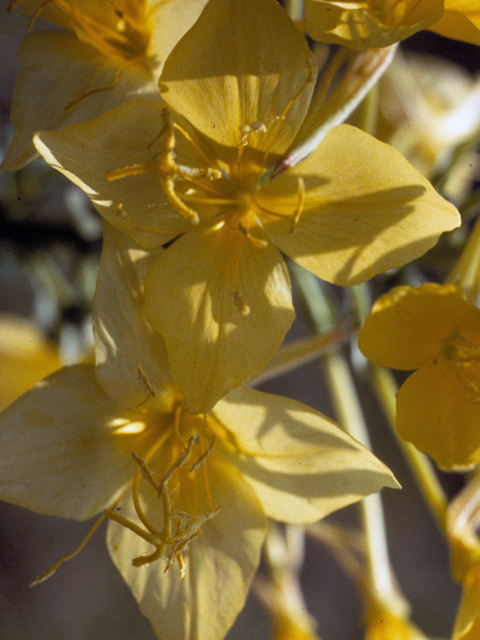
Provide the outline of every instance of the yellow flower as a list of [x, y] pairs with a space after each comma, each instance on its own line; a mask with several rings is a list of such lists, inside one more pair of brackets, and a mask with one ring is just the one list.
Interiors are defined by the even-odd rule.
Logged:
[[467, 302], [461, 290], [453, 285], [426, 284], [418, 288], [402, 286], [383, 296], [376, 302], [359, 335], [358, 342], [361, 351], [370, 359], [379, 364], [401, 370], [417, 369], [402, 386], [397, 397], [396, 427], [401, 437], [413, 443], [417, 448], [433, 457], [439, 466], [448, 470], [460, 469], [472, 466], [480, 460], [480, 310]]
[[40, 380], [61, 367], [61, 363], [56, 348], [45, 339], [34, 324], [20, 317], [5, 315], [0, 315], [0, 411], [24, 393]]
[[[197, 19], [207, 0], [118, 0], [114, 2], [89, 0], [21, 0], [21, 4], [32, 17], [31, 24], [39, 16], [64, 29], [34, 32], [25, 38], [20, 51], [20, 69], [15, 89], [11, 118], [14, 124], [14, 137], [0, 168], [6, 170], [18, 170], [37, 156], [32, 141], [34, 132], [38, 130], [57, 130], [74, 123], [88, 120], [132, 98], [147, 95], [153, 98], [158, 96], [157, 81], [164, 62], [172, 48]], [[11, 11], [18, 4], [18, 0], [10, 0], [7, 10]]]
[[404, 39], [423, 29], [427, 28], [447, 37], [480, 45], [480, 12], [476, 0], [331, 0], [305, 0], [305, 17], [308, 31], [313, 38], [322, 42], [340, 44], [356, 50], [361, 50], [371, 47], [384, 47]]
[[172, 373], [193, 412], [207, 411], [224, 393], [254, 375], [274, 355], [294, 317], [288, 272], [281, 252], [322, 278], [339, 285], [352, 285], [419, 256], [436, 242], [441, 232], [459, 225], [459, 214], [394, 150], [350, 125], [334, 126], [310, 156], [293, 166], [281, 162], [302, 135], [301, 123], [307, 120], [315, 76], [313, 59], [304, 39], [275, 0], [211, 0], [199, 20], [170, 54], [159, 82], [164, 104], [147, 100], [131, 102], [95, 120], [57, 133], [39, 133], [36, 146], [48, 162], [84, 189], [103, 216], [148, 249], [183, 234], [158, 257], [146, 276], [146, 313], [153, 327], [165, 337]]
[[107, 227], [96, 304], [105, 310], [101, 320], [97, 316], [95, 328], [100, 366], [79, 365], [62, 369], [37, 385], [0, 414], [1, 459], [0, 464], [0, 498], [42, 513], [84, 520], [104, 511], [109, 520], [107, 535], [109, 552], [161, 640], [222, 638], [242, 608], [260, 553], [265, 534], [265, 517], [293, 523], [311, 522], [384, 486], [398, 486], [386, 467], [331, 420], [298, 402], [248, 389], [234, 390], [205, 415], [192, 415], [169, 380], [165, 351], [157, 334], [152, 333], [137, 308], [142, 292], [138, 274], [149, 259], [123, 234]]

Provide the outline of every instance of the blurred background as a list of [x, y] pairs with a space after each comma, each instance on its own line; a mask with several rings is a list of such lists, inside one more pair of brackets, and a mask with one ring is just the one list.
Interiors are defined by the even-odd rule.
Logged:
[[[73, 362], [91, 353], [90, 309], [101, 246], [101, 221], [84, 194], [39, 159], [16, 174], [0, 173], [0, 386], [10, 378], [15, 330], [5, 320], [14, 315], [14, 328], [21, 325], [19, 317], [33, 321], [46, 342], [44, 349], [58, 349], [62, 363]], [[0, 503], [0, 639], [5, 640], [84, 640], [95, 638], [122, 640], [152, 640], [156, 637], [108, 556], [104, 539], [106, 530], [102, 526], [79, 556], [65, 564], [51, 579], [32, 589], [30, 582], [81, 542], [92, 524], [41, 516], [10, 504]], [[460, 590], [449, 578], [446, 549], [368, 386], [359, 381], [358, 392], [364, 406], [376, 455], [390, 467], [403, 487], [402, 491], [383, 490], [390, 554], [400, 586], [412, 606], [412, 619], [430, 637], [447, 637], [451, 632]], [[307, 538], [306, 559], [301, 577], [307, 608], [318, 620], [318, 634], [325, 640], [356, 640], [363, 637], [360, 602], [351, 582], [321, 543]], [[423, 91], [443, 107], [460, 94], [438, 81], [453, 62], [452, 77], [463, 77], [468, 84], [477, 82], [480, 69], [480, 48], [444, 39], [429, 32], [420, 32], [401, 45], [405, 56], [423, 56], [418, 63], [411, 63], [418, 75], [433, 73], [425, 90], [417, 79], [410, 102]], [[0, 0], [0, 159], [11, 138], [10, 108], [18, 63], [18, 50], [29, 21], [18, 13], [5, 14], [6, 0]], [[259, 388], [301, 400], [326, 414], [333, 415], [320, 362], [316, 361], [267, 383]], [[398, 75], [382, 81], [380, 95], [382, 107], [378, 127], [384, 137], [395, 138], [407, 156], [420, 153], [409, 144], [409, 126], [401, 132], [402, 112], [396, 95]], [[245, 609], [228, 636], [229, 640], [245, 638], [256, 640], [267, 638], [271, 627], [267, 613], [254, 595], [250, 595]], [[419, 264], [409, 267], [413, 279], [422, 275], [434, 280], [452, 265], [456, 252], [455, 241], [444, 242]], [[372, 298], [401, 281], [401, 273], [387, 273], [371, 285]], [[287, 339], [309, 335], [309, 325], [297, 295], [298, 316]], [[462, 477], [443, 474], [442, 481], [450, 497], [462, 486]], [[353, 506], [334, 516], [337, 521], [354, 524], [358, 518]], [[478, 181], [478, 159], [474, 147], [468, 160], [471, 182]], [[426, 158], [420, 154], [426, 173], [431, 169]], [[329, 287], [329, 294], [340, 298], [342, 294]], [[434, 86], [445, 94], [444, 98], [435, 95]], [[42, 28], [40, 19], [34, 28]]]

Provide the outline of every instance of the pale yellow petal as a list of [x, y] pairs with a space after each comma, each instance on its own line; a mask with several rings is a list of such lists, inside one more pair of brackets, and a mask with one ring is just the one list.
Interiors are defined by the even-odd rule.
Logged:
[[205, 136], [221, 144], [236, 149], [241, 137], [240, 127], [253, 124], [266, 125], [269, 132], [274, 131], [275, 121], [293, 100], [272, 145], [269, 133], [260, 134], [249, 142], [259, 148], [277, 152], [285, 151], [298, 129], [308, 107], [314, 80], [314, 65], [312, 56], [304, 39], [285, 12], [275, 0], [210, 0], [199, 20], [175, 48], [165, 64], [159, 85], [162, 96], [169, 106], [182, 115]]
[[165, 338], [173, 378], [186, 398], [190, 411], [197, 413], [207, 412], [229, 389], [237, 386], [256, 373], [271, 359], [282, 341], [294, 318], [288, 273], [281, 254], [272, 246], [256, 247], [238, 230], [231, 229], [226, 225], [222, 229], [200, 228], [183, 236], [166, 249], [149, 270], [145, 283], [145, 313], [150, 322]]
[[242, 388], [231, 392], [214, 407], [213, 414], [233, 435], [233, 444], [229, 458], [251, 483], [267, 516], [284, 522], [299, 523], [313, 522], [386, 486], [399, 487], [393, 476], [386, 466], [330, 419], [297, 401]]
[[119, 432], [115, 426], [122, 417], [128, 422], [128, 415], [120, 413], [114, 402], [107, 397], [95, 380], [93, 365], [77, 365], [62, 369], [44, 380], [17, 400], [0, 414], [0, 445], [2, 452], [0, 463], [0, 498], [40, 513], [82, 520], [90, 518], [109, 505], [121, 495], [135, 471], [135, 464], [131, 456], [140, 435]]
[[[165, 345], [160, 335], [153, 330], [142, 314], [143, 300], [143, 279], [147, 270], [162, 249], [148, 252], [142, 249], [125, 234], [109, 224], [104, 222], [103, 246], [93, 306], [93, 326], [95, 339], [96, 367], [97, 379], [110, 397], [116, 399], [120, 406], [131, 407], [145, 403], [153, 391], [157, 396], [171, 384]], [[152, 396], [149, 406], [155, 401]]]
[[[144, 95], [159, 100], [158, 90], [153, 78], [145, 68], [140, 65], [125, 67], [115, 83], [118, 61], [107, 59], [93, 48], [79, 41], [73, 34], [60, 32], [47, 31], [29, 34], [20, 48], [20, 69], [15, 88], [11, 116], [14, 126], [14, 137], [0, 168], [4, 170], [18, 170], [38, 156], [33, 143], [33, 134], [39, 130], [58, 130], [70, 125], [94, 118], [128, 100]], [[114, 84], [113, 88], [90, 95], [73, 108], [68, 108], [90, 92]]]
[[[401, 266], [423, 254], [437, 242], [440, 234], [460, 225], [460, 216], [455, 207], [439, 196], [427, 180], [420, 175], [395, 149], [348, 125], [340, 125], [330, 130], [316, 151], [305, 160], [263, 186], [257, 197], [259, 204], [274, 215], [262, 214], [262, 221], [269, 236], [280, 249], [300, 264], [320, 277], [335, 284], [347, 286], [359, 283], [385, 270]], [[299, 203], [298, 178], [303, 178], [305, 185], [305, 203], [294, 232], [291, 224]]]
[[0, 410], [2, 410], [40, 380], [61, 367], [58, 351], [53, 344], [49, 343], [34, 324], [23, 318], [11, 315], [0, 315]]
[[[260, 550], [265, 534], [264, 518], [253, 491], [232, 466], [221, 464], [212, 455], [207, 462], [213, 506], [222, 509], [203, 525], [201, 535], [191, 542], [184, 553], [186, 576], [181, 578], [176, 561], [165, 574], [165, 561], [161, 559], [143, 567], [132, 567], [133, 557], [153, 552], [153, 548], [133, 532], [113, 522], [109, 525], [107, 538], [110, 554], [143, 611], [161, 640], [218, 640], [223, 638], [242, 608], [260, 557]], [[147, 495], [146, 516], [157, 521], [161, 506], [153, 491]], [[121, 514], [133, 520], [135, 515], [127, 495], [121, 502]]]
[[480, 310], [466, 302], [465, 297], [459, 288], [453, 285], [443, 285], [429, 283], [417, 288], [407, 286], [397, 287], [377, 300], [359, 333], [358, 342], [360, 350], [373, 362], [396, 369], [412, 370], [431, 363], [444, 351], [446, 342], [455, 331], [460, 331], [465, 339], [477, 341], [480, 339]]
[[208, 0], [149, 0], [152, 27], [151, 40], [149, 52], [156, 62], [155, 67], [155, 74], [157, 82], [164, 63], [174, 47], [184, 35], [193, 25], [201, 14]]
[[[34, 137], [38, 150], [50, 165], [61, 172], [86, 192], [99, 212], [113, 225], [124, 231], [145, 248], [153, 248], [165, 243], [188, 225], [167, 200], [161, 183], [157, 175], [147, 172], [110, 181], [106, 178], [109, 172], [140, 163], [148, 162], [156, 154], [150, 147], [156, 140], [163, 126], [161, 114], [164, 107], [160, 101], [148, 100], [140, 100], [129, 102], [91, 121], [72, 126], [59, 132], [42, 132]], [[158, 231], [145, 231], [142, 227]]]
[[423, 452], [431, 456], [440, 467], [447, 470], [459, 470], [468, 468], [480, 461], [480, 405], [469, 383], [468, 370], [462, 371], [453, 366], [445, 367], [433, 364], [421, 368], [410, 376], [400, 389], [397, 398], [397, 408], [396, 425], [398, 432], [402, 438], [412, 443]]
[[369, 1], [363, 2], [324, 0], [305, 0], [305, 16], [308, 32], [314, 39], [331, 44], [340, 44], [355, 50], [363, 50], [369, 47], [384, 47], [400, 41], [433, 24], [441, 17], [443, 10], [443, 0], [422, 0], [418, 3], [414, 0], [407, 0], [400, 3], [380, 0], [376, 2]]

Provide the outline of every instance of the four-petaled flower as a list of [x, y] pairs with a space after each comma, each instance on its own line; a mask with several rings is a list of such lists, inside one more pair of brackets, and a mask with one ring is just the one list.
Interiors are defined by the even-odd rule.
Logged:
[[419, 256], [436, 243], [440, 233], [459, 225], [458, 211], [435, 192], [429, 183], [394, 150], [359, 130], [345, 124], [332, 128], [311, 156], [287, 170], [278, 169], [285, 153], [294, 146], [310, 104], [315, 79], [314, 62], [303, 37], [274, 0], [259, 3], [252, 0], [210, 0], [201, 17], [170, 54], [160, 79], [160, 92], [165, 102], [133, 101], [93, 121], [55, 133], [40, 133], [36, 138], [37, 148], [50, 164], [64, 173], [87, 192], [102, 215], [146, 247], [159, 246], [181, 234], [158, 258], [146, 276], [146, 313], [153, 327], [165, 337], [172, 373], [193, 412], [205, 412], [229, 390], [255, 374], [274, 355], [294, 317], [288, 273], [282, 252], [320, 277], [339, 285], [353, 285]]
[[398, 287], [377, 300], [359, 335], [358, 343], [361, 350], [372, 362], [400, 370], [418, 370], [410, 376], [400, 389], [397, 397], [396, 426], [401, 437], [432, 457], [440, 467], [450, 470], [469, 467], [480, 461], [480, 309], [468, 303], [462, 291], [454, 285], [441, 285], [430, 283], [417, 288], [406, 286]]
[[243, 388], [231, 392], [207, 414], [197, 415], [188, 412], [181, 395], [170, 382], [165, 351], [159, 336], [152, 332], [139, 311], [142, 289], [139, 274], [150, 258], [118, 230], [105, 227], [105, 246], [95, 304], [105, 312], [96, 319], [97, 358], [100, 365], [78, 365], [60, 370], [37, 385], [0, 414], [2, 457], [0, 463], [0, 497], [38, 512], [83, 520], [102, 512], [110, 520], [107, 535], [110, 554], [159, 636], [164, 640], [221, 639], [242, 608], [259, 558], [265, 532], [265, 517], [293, 523], [310, 523], [385, 486], [398, 486], [392, 475], [378, 459], [327, 417], [295, 401]]

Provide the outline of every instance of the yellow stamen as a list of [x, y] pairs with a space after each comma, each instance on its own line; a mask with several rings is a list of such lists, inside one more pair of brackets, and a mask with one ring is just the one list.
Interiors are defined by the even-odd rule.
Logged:
[[125, 220], [127, 220], [136, 228], [142, 231], [164, 235], [174, 236], [178, 234], [179, 235], [188, 231], [190, 228], [184, 228], [177, 230], [163, 230], [155, 228], [148, 227], [139, 224], [133, 220], [125, 210], [123, 203], [119, 203], [117, 207], [117, 214]]
[[301, 95], [308, 85], [314, 78], [315, 72], [314, 68], [309, 68], [307, 77], [301, 86], [288, 102], [282, 113], [278, 118], [275, 125], [272, 130], [270, 139], [266, 147], [261, 165], [262, 171], [266, 165], [267, 159], [273, 145], [278, 132], [281, 125], [285, 119], [289, 110], [300, 95]]
[[[198, 224], [199, 220], [198, 213], [184, 204], [175, 191], [175, 181], [180, 178], [189, 178], [189, 167], [182, 167], [176, 163], [174, 150], [175, 144], [174, 126], [168, 109], [163, 109], [162, 114], [164, 125], [158, 137], [163, 140], [164, 148], [149, 161], [124, 167], [107, 173], [107, 180], [111, 181], [130, 176], [151, 172], [158, 176], [161, 181], [168, 199], [181, 215], [194, 224]], [[204, 177], [200, 170], [196, 170], [196, 175], [191, 177]], [[204, 170], [207, 172], [212, 170]]]
[[102, 514], [94, 524], [89, 531], [87, 535], [75, 551], [65, 555], [59, 560], [50, 568], [45, 572], [36, 578], [29, 586], [32, 587], [43, 582], [53, 575], [58, 568], [66, 561], [73, 558], [80, 553], [80, 552], [85, 546], [100, 525], [105, 519], [105, 514]]
[[[199, 441], [198, 435], [191, 436], [185, 448], [163, 476], [160, 481], [156, 481], [147, 464], [164, 444], [167, 438], [171, 437], [172, 430], [168, 429], [163, 435], [149, 450], [145, 459], [140, 458], [135, 452], [133, 456], [138, 465], [132, 488], [132, 493], [135, 511], [144, 528], [112, 510], [105, 510], [105, 516], [128, 528], [156, 548], [151, 554], [139, 556], [131, 561], [134, 566], [141, 566], [152, 562], [164, 556], [167, 561], [165, 572], [169, 569], [174, 560], [178, 560], [181, 577], [185, 575], [185, 567], [182, 552], [192, 540], [201, 534], [201, 525], [218, 513], [219, 509], [210, 511], [204, 514], [194, 515], [174, 510], [173, 495], [169, 485], [173, 475], [185, 466], [192, 453], [193, 448]], [[155, 527], [145, 514], [140, 502], [139, 482], [142, 476], [156, 491], [162, 501], [163, 513], [163, 520], [162, 531]], [[215, 443], [215, 435], [210, 439], [206, 450], [190, 467], [189, 472], [192, 473], [205, 463], [211, 452]], [[182, 409], [181, 405], [177, 405], [175, 415], [173, 430], [179, 429], [178, 424]], [[208, 488], [207, 495], [211, 506], [211, 496]]]
[[109, 85], [93, 89], [89, 91], [77, 99], [73, 101], [64, 107], [65, 111], [70, 111], [77, 107], [81, 103], [86, 99], [92, 96], [102, 92], [114, 89], [118, 81], [120, 74], [131, 62], [126, 61], [118, 67], [115, 74], [113, 82]]
[[242, 315], [246, 316], [250, 314], [250, 308], [245, 302], [242, 295], [239, 290], [238, 282], [239, 268], [241, 255], [243, 247], [245, 241], [245, 237], [243, 237], [240, 244], [235, 263], [234, 270], [234, 290], [233, 294], [234, 302], [237, 307]]
[[217, 167], [200, 148], [193, 139], [188, 132], [175, 122], [173, 126], [176, 130], [180, 132], [194, 148], [204, 160], [215, 172], [219, 171]]
[[290, 229], [290, 233], [295, 233], [301, 214], [303, 210], [305, 198], [305, 184], [303, 178], [299, 176], [298, 181], [298, 202], [296, 210], [293, 216], [292, 224]]
[[149, 381], [141, 366], [138, 364], [138, 373], [140, 378], [148, 393], [147, 397], [136, 407], [138, 408], [144, 404], [148, 401], [150, 397], [158, 397], [155, 390]]

